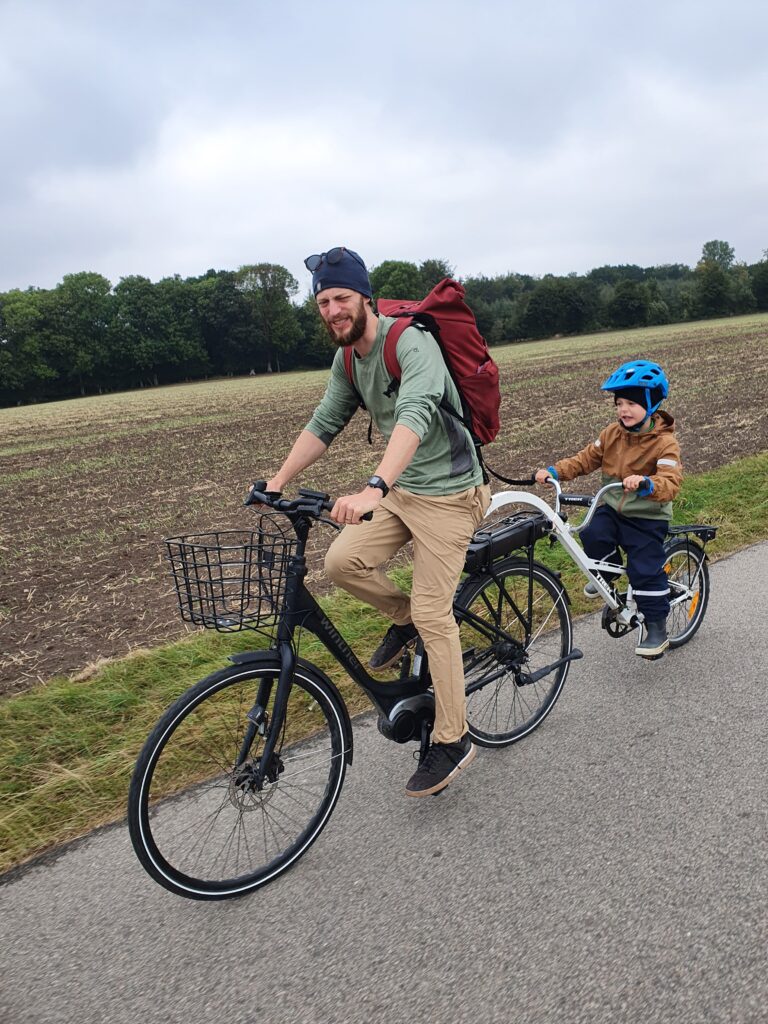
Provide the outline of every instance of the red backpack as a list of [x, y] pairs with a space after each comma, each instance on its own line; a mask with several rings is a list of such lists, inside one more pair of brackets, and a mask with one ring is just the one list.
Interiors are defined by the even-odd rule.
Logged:
[[[438, 343], [450, 374], [461, 398], [462, 410], [454, 410], [446, 402], [444, 407], [465, 425], [478, 446], [494, 440], [500, 428], [499, 417], [500, 395], [498, 367], [490, 355], [486, 341], [479, 332], [474, 316], [464, 301], [465, 289], [453, 279], [445, 278], [421, 301], [407, 301], [392, 299], [381, 299], [376, 302], [380, 314], [399, 318], [390, 328], [385, 338], [383, 354], [386, 368], [393, 378], [391, 388], [395, 389], [401, 377], [396, 351], [397, 341], [410, 325], [420, 326], [431, 333]], [[345, 369], [350, 382], [354, 385], [352, 365], [353, 350], [351, 346], [343, 349]]]

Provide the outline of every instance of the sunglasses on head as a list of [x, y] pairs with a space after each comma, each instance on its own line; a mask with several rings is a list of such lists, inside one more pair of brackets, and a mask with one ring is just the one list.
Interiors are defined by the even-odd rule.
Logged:
[[336, 247], [326, 252], [308, 256], [304, 261], [305, 267], [312, 273], [316, 272], [324, 262], [330, 265], [338, 264], [341, 260], [345, 252], [347, 253], [361, 265], [365, 269], [363, 261], [353, 252], [345, 247]]

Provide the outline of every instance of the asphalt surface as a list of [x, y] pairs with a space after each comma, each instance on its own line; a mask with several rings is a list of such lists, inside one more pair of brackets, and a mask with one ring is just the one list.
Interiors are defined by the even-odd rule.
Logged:
[[157, 887], [135, 861], [124, 826], [111, 827], [0, 881], [0, 1018], [4, 1024], [206, 1022], [367, 1022], [651, 1022], [748, 1024], [768, 1021], [768, 771], [765, 740], [768, 722], [764, 669], [768, 655], [768, 545], [762, 544], [712, 566], [712, 600], [701, 631], [689, 645], [652, 664], [633, 656], [633, 639], [611, 640], [594, 615], [576, 624], [576, 640], [586, 657], [574, 665], [560, 701], [539, 731], [505, 751], [482, 751], [466, 774], [438, 798], [405, 799], [402, 786], [413, 769], [412, 746], [400, 747], [381, 738], [370, 715], [355, 724], [356, 753], [339, 805], [319, 841], [287, 875], [251, 897], [218, 903], [190, 903]]

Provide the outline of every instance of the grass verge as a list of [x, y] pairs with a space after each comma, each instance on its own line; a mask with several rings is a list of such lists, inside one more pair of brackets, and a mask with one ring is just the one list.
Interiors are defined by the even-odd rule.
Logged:
[[[192, 683], [224, 665], [228, 654], [254, 647], [258, 637], [252, 633], [223, 635], [201, 632], [161, 649], [144, 652], [105, 665], [88, 678], [58, 678], [30, 691], [0, 700], [0, 872], [7, 869], [56, 844], [80, 836], [96, 826], [123, 818], [129, 780], [138, 751], [162, 711]], [[768, 452], [686, 479], [682, 494], [676, 503], [675, 522], [705, 522], [721, 528], [707, 550], [713, 559], [768, 537]], [[325, 600], [325, 609], [354, 648], [364, 656], [373, 649], [386, 623], [372, 610], [361, 614], [361, 604], [340, 591]], [[301, 643], [301, 655], [322, 667], [339, 685], [353, 712], [367, 707], [367, 700], [336, 666], [325, 650], [308, 634]], [[581, 595], [580, 576], [562, 551], [539, 545], [541, 559], [560, 571], [572, 598], [574, 613], [595, 609]], [[407, 586], [407, 573], [400, 571], [399, 581]]]

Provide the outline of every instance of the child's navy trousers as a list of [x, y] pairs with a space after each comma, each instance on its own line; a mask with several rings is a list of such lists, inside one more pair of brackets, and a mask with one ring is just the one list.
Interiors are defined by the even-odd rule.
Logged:
[[667, 521], [623, 516], [607, 505], [601, 505], [597, 510], [591, 523], [580, 535], [584, 549], [588, 556], [595, 559], [620, 562], [619, 547], [625, 552], [627, 557], [627, 572], [638, 608], [648, 622], [664, 621], [669, 613], [669, 583], [664, 569], [665, 559], [663, 545], [668, 526]]

